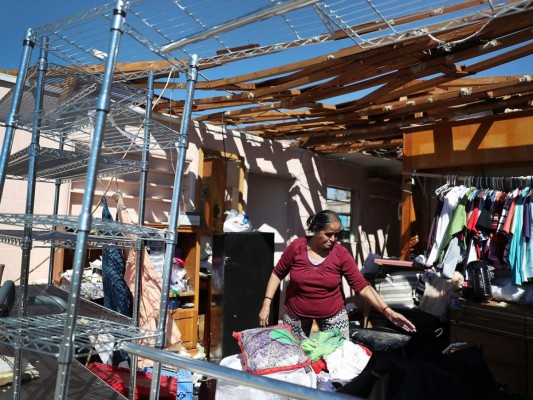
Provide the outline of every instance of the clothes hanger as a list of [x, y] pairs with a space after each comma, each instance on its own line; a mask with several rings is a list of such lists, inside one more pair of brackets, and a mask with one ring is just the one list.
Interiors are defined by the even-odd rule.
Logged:
[[438, 188], [435, 190], [435, 194], [438, 196], [440, 195], [449, 188], [449, 179], [447, 174], [446, 176], [446, 182]]

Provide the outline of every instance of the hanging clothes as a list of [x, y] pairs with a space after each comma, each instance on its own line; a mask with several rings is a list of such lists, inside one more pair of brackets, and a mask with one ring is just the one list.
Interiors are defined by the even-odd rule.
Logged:
[[517, 286], [527, 281], [525, 269], [525, 265], [523, 265], [522, 250], [523, 212], [523, 206], [526, 196], [529, 191], [529, 188], [525, 188], [519, 192], [516, 203], [511, 231], [513, 236], [512, 236], [510, 244], [510, 252], [509, 259], [512, 272], [512, 280]]
[[[148, 253], [144, 248], [142, 256], [141, 286], [139, 312], [139, 327], [156, 332], [159, 316], [162, 288], [162, 282], [154, 268]], [[172, 315], [168, 314], [166, 326], [166, 347], [172, 347], [177, 350], [181, 350], [181, 334], [178, 327], [174, 321]], [[125, 249], [126, 263], [125, 279], [131, 291], [134, 291], [135, 282], [136, 260], [137, 254], [135, 250], [129, 250]], [[117, 202], [118, 218], [122, 223], [133, 223], [131, 218], [122, 198], [121, 194], [116, 194], [115, 198]], [[153, 361], [140, 358], [138, 364], [139, 368], [153, 365]]]
[[442, 241], [443, 239], [454, 211], [463, 193], [464, 186], [454, 186], [448, 191], [444, 197], [444, 202], [441, 213], [438, 218], [436, 229], [435, 238], [432, 248], [427, 260], [426, 265], [433, 265], [438, 259], [440, 253]]
[[[102, 250], [102, 276], [104, 297], [103, 302], [105, 307], [124, 315], [130, 317], [132, 312], [131, 293], [129, 288], [124, 279], [125, 269], [125, 262], [121, 248], [114, 247], [109, 249]], [[128, 354], [122, 351], [113, 351], [112, 356], [112, 365], [117, 366], [129, 366], [129, 358]], [[113, 220], [105, 196], [102, 196], [102, 219], [106, 219]]]
[[[129, 288], [124, 279], [125, 269], [125, 261], [121, 249], [117, 248], [111, 248], [102, 250], [102, 274], [104, 298], [104, 306], [123, 315], [130, 317], [132, 312], [131, 305], [131, 293]], [[113, 220], [105, 197], [102, 197], [102, 218], [105, 219]]]
[[457, 268], [464, 271], [467, 264], [473, 261], [486, 261], [495, 268], [511, 270], [512, 281], [516, 286], [533, 281], [533, 245], [531, 237], [533, 226], [533, 213], [531, 180], [528, 187], [521, 181], [523, 186], [513, 188], [510, 192], [487, 187], [482, 188], [468, 187], [464, 185], [456, 186], [446, 185], [436, 190], [438, 197], [437, 209], [432, 222], [428, 241], [427, 266], [435, 266], [448, 276], [453, 272], [453, 265], [458, 261]]
[[529, 282], [533, 282], [533, 241], [531, 238], [531, 233], [533, 230], [533, 203], [533, 195], [529, 195], [529, 225], [528, 223], [529, 228], [529, 235], [526, 239], [526, 252], [525, 250], [526, 256], [525, 264], [526, 266], [526, 277]]
[[444, 203], [444, 197], [441, 193], [437, 197], [437, 203], [435, 211], [430, 230], [429, 237], [427, 243], [427, 254], [429, 254], [436, 240], [436, 234], [438, 222], [438, 219], [441, 214]]
[[520, 246], [521, 259], [520, 262], [522, 271], [523, 282], [529, 282], [530, 278], [528, 270], [528, 251], [527, 247], [530, 240], [531, 234], [531, 226], [530, 205], [531, 191], [530, 189], [526, 195], [525, 195], [522, 208], [522, 233], [520, 242], [519, 246]]
[[[464, 230], [466, 226], [466, 205], [472, 190], [463, 186], [461, 186], [458, 192], [458, 200], [455, 207], [452, 211], [452, 216], [445, 232], [442, 238], [441, 244], [440, 244], [438, 260], [442, 262], [449, 244], [453, 238], [460, 234], [464, 234]], [[462, 236], [460, 240], [464, 239]]]

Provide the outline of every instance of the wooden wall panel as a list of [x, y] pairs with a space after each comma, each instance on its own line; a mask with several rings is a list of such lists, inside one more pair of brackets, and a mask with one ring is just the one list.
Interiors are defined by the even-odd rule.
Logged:
[[[518, 118], [510, 114], [502, 118], [481, 120], [475, 124], [458, 122], [438, 125], [429, 129], [409, 132], [404, 134], [404, 153], [403, 172], [408, 175], [413, 171], [427, 171], [436, 170], [456, 172], [462, 168], [473, 168], [500, 164], [505, 165], [523, 163], [533, 163], [533, 117], [529, 116]], [[401, 234], [402, 246], [406, 245], [413, 236], [419, 233], [416, 211], [412, 206], [412, 196], [404, 191], [403, 196]]]
[[533, 117], [525, 117], [490, 121], [485, 121], [474, 124], [440, 124], [432, 129], [407, 133], [404, 136], [404, 171], [423, 170], [440, 168], [453, 169], [501, 163], [533, 162]]

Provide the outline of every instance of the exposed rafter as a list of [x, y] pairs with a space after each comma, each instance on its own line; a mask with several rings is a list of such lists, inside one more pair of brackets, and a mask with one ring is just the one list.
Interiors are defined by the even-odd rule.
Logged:
[[[184, 66], [189, 53], [200, 52], [200, 78], [196, 86], [197, 97], [193, 105], [193, 118], [197, 121], [232, 129], [274, 140], [288, 141], [294, 145], [325, 153], [338, 152], [369, 151], [401, 147], [402, 132], [413, 127], [458, 119], [477, 118], [496, 118], [508, 112], [527, 114], [532, 110], [533, 83], [531, 75], [484, 78], [476, 76], [498, 66], [528, 57], [533, 61], [533, 1], [507, 0], [496, 3], [484, 0], [456, 1], [417, 0], [407, 3], [397, 0], [376, 4], [367, 0], [322, 0], [283, 16], [275, 15], [263, 23], [252, 18], [242, 27], [222, 12], [223, 1], [185, 2], [179, 8], [172, 0], [131, 0], [130, 22], [126, 27], [125, 44], [120, 50], [126, 55], [117, 63], [116, 80], [144, 89], [149, 71], [155, 71], [157, 98], [153, 111], [178, 116], [183, 112]], [[95, 43], [83, 43], [88, 39], [83, 29], [79, 38], [69, 29], [72, 18], [35, 29], [37, 36], [51, 35], [50, 52], [69, 61], [68, 72], [97, 74], [103, 70], [104, 62], [94, 58]], [[275, 3], [268, 0], [234, 0], [241, 5], [233, 17], [237, 20], [262, 9], [266, 10]], [[113, 10], [105, 6], [77, 16], [91, 27]], [[75, 79], [65, 80], [62, 93], [83, 92], [87, 87]], [[242, 60], [266, 55], [278, 55], [274, 64]], [[236, 27], [222, 32], [214, 38], [209, 35], [209, 28], [224, 24]], [[190, 43], [168, 54], [169, 43]], [[304, 56], [290, 51], [313, 44]], [[201, 38], [194, 45], [190, 38]]]

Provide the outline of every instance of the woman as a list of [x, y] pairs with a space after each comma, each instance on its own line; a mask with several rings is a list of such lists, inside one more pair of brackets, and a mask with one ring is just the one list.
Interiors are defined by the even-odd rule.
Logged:
[[340, 219], [334, 211], [324, 210], [308, 218], [307, 224], [312, 236], [296, 239], [286, 248], [269, 279], [262, 308], [259, 314], [259, 322], [262, 327], [267, 325], [272, 299], [282, 280], [290, 273], [290, 281], [287, 288], [283, 322], [290, 325], [295, 336], [300, 341], [309, 337], [313, 321], [316, 320], [320, 330], [325, 331], [339, 328], [345, 338], [349, 340], [349, 321], [342, 292], [342, 277], [344, 276], [351, 288], [384, 316], [390, 322], [408, 332], [415, 332], [416, 328], [407, 318], [391, 309], [368, 282], [363, 277], [350, 253], [336, 241], [341, 229]]

